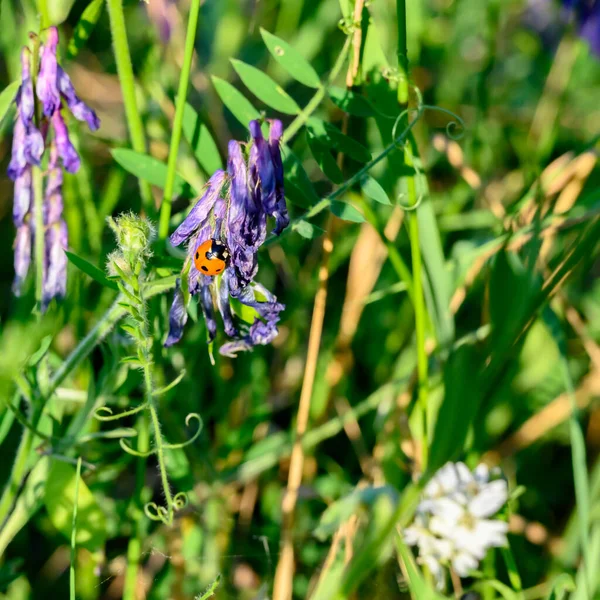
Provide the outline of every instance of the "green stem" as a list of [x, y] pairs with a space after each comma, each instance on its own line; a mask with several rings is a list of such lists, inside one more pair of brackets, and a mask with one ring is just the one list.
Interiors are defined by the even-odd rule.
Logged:
[[401, 105], [408, 104], [408, 72], [409, 68], [408, 61], [407, 38], [406, 0], [397, 0], [398, 43], [398, 47], [397, 51], [398, 57], [399, 79], [398, 84], [398, 100]]
[[74, 495], [74, 505], [72, 521], [71, 544], [70, 571], [70, 600], [76, 600], [75, 570], [76, 556], [76, 531], [78, 507], [79, 483], [81, 476], [82, 459], [80, 456], [77, 460], [76, 477]]
[[[142, 120], [137, 106], [135, 84], [131, 59], [128, 43], [122, 0], [107, 0], [114, 51], [118, 74], [120, 82], [127, 121], [133, 149], [139, 153], [146, 154], [146, 143]], [[150, 184], [139, 178], [140, 191], [144, 208], [150, 217], [155, 213]]]
[[38, 0], [38, 8], [40, 15], [40, 29], [45, 29], [51, 25], [48, 8], [48, 4], [47, 0]]
[[191, 3], [186, 38], [184, 57], [179, 83], [176, 101], [175, 114], [171, 138], [166, 178], [162, 203], [160, 212], [159, 231], [159, 239], [165, 239], [168, 235], [173, 193], [176, 171], [177, 158], [182, 132], [183, 118], [190, 76], [200, 9], [201, 0], [192, 0]]
[[43, 194], [43, 176], [40, 168], [36, 167], [32, 167], [34, 202], [34, 221], [36, 233], [34, 237], [35, 275], [35, 296], [41, 311], [44, 281], [45, 245], [43, 206], [44, 201]]
[[351, 45], [351, 38], [347, 37], [346, 41], [335, 63], [333, 68], [328, 77], [326, 84], [321, 85], [313, 97], [302, 111], [298, 115], [285, 131], [282, 137], [282, 143], [286, 144], [301, 128], [308, 120], [312, 114], [318, 107], [323, 99], [329, 86], [334, 82], [344, 65]]
[[[139, 457], [136, 466], [136, 485], [134, 497], [136, 502], [134, 519], [135, 523], [135, 535], [130, 538], [127, 551], [127, 566], [124, 589], [123, 600], [136, 600], [137, 594], [137, 583], [139, 567], [141, 561], [143, 540], [146, 536], [147, 522], [143, 514], [146, 460]], [[142, 453], [146, 453], [149, 449], [149, 426], [147, 413], [144, 411], [138, 420], [137, 450]]]
[[[418, 403], [420, 415], [420, 429], [419, 434], [421, 445], [421, 469], [423, 473], [427, 468], [428, 457], [427, 410], [428, 388], [428, 361], [425, 346], [425, 335], [427, 319], [422, 281], [422, 262], [417, 211], [413, 210], [408, 213], [409, 227], [409, 233], [412, 261], [415, 319], [415, 324], [417, 355], [418, 387]], [[408, 201], [410, 206], [415, 206], [417, 202], [416, 186], [414, 176], [407, 177]], [[409, 167], [413, 167], [412, 150], [408, 143], [405, 149], [405, 164]]]

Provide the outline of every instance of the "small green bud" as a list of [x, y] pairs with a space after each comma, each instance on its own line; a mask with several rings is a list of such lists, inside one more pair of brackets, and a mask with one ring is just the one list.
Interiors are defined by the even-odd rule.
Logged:
[[123, 254], [129, 261], [131, 265], [137, 264], [140, 260], [150, 256], [150, 246], [154, 238], [155, 233], [154, 228], [149, 221], [138, 216], [133, 213], [123, 213], [116, 218], [108, 217], [108, 223], [115, 234], [119, 248]]

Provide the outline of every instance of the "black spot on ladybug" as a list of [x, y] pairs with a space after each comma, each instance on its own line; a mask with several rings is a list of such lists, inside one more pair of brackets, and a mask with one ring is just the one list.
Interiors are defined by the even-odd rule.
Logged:
[[196, 251], [195, 258], [197, 260], [198, 260], [200, 256], [198, 251], [197, 253]]
[[208, 268], [204, 265], [203, 266], [202, 264], [201, 269], [206, 272], [208, 271]]

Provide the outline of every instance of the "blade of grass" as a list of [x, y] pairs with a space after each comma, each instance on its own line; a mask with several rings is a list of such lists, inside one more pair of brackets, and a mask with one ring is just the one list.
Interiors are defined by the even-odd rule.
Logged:
[[77, 460], [76, 475], [74, 497], [74, 502], [72, 524], [71, 542], [70, 565], [70, 600], [76, 600], [75, 568], [76, 556], [76, 541], [77, 523], [78, 503], [79, 483], [81, 475], [81, 470], [82, 460], [79, 456]]

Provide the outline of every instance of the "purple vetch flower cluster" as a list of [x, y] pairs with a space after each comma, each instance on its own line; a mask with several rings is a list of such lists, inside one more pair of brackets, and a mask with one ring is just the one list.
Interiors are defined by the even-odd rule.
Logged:
[[[181, 339], [187, 318], [187, 304], [190, 296], [198, 295], [208, 330], [209, 343], [216, 338], [215, 306], [220, 312], [226, 335], [232, 340], [220, 347], [220, 354], [233, 357], [240, 351], [251, 350], [255, 345], [267, 345], [277, 336], [279, 316], [284, 307], [271, 292], [254, 280], [258, 270], [257, 253], [267, 236], [267, 216], [275, 219], [274, 233], [278, 235], [289, 223], [283, 188], [283, 166], [280, 150], [282, 123], [278, 120], [271, 120], [268, 140], [264, 139], [259, 121], [251, 121], [249, 125], [251, 140], [248, 144], [229, 141], [227, 172], [218, 169], [211, 177], [203, 194], [185, 219], [169, 239], [175, 247], [187, 242], [188, 253], [182, 273], [183, 282], [179, 280], [170, 314], [170, 327], [165, 346], [171, 346]], [[205, 276], [196, 268], [194, 256], [199, 245], [210, 239], [219, 240], [228, 247], [230, 255], [229, 263], [220, 277]], [[253, 322], [249, 326], [233, 316], [232, 299], [257, 311]]]
[[67, 226], [62, 216], [63, 210], [62, 188], [63, 178], [63, 168], [70, 173], [75, 173], [80, 167], [80, 158], [72, 143], [61, 111], [63, 99], [72, 113], [78, 120], [85, 121], [92, 130], [98, 129], [99, 121], [94, 111], [80, 100], [69, 77], [57, 63], [58, 30], [51, 26], [47, 31], [46, 42], [40, 47], [40, 65], [35, 92], [41, 107], [42, 113], [38, 129], [35, 123], [35, 100], [31, 69], [31, 52], [26, 46], [21, 51], [22, 81], [16, 97], [17, 115], [14, 131], [11, 160], [8, 169], [8, 175], [14, 182], [14, 196], [13, 219], [17, 231], [14, 256], [15, 278], [12, 290], [17, 296], [21, 294], [31, 261], [34, 236], [32, 166], [40, 167], [45, 149], [49, 150], [45, 185], [43, 211], [45, 250], [44, 279], [42, 305], [44, 311], [52, 299], [64, 297], [66, 287], [67, 260], [64, 251], [67, 245]]

